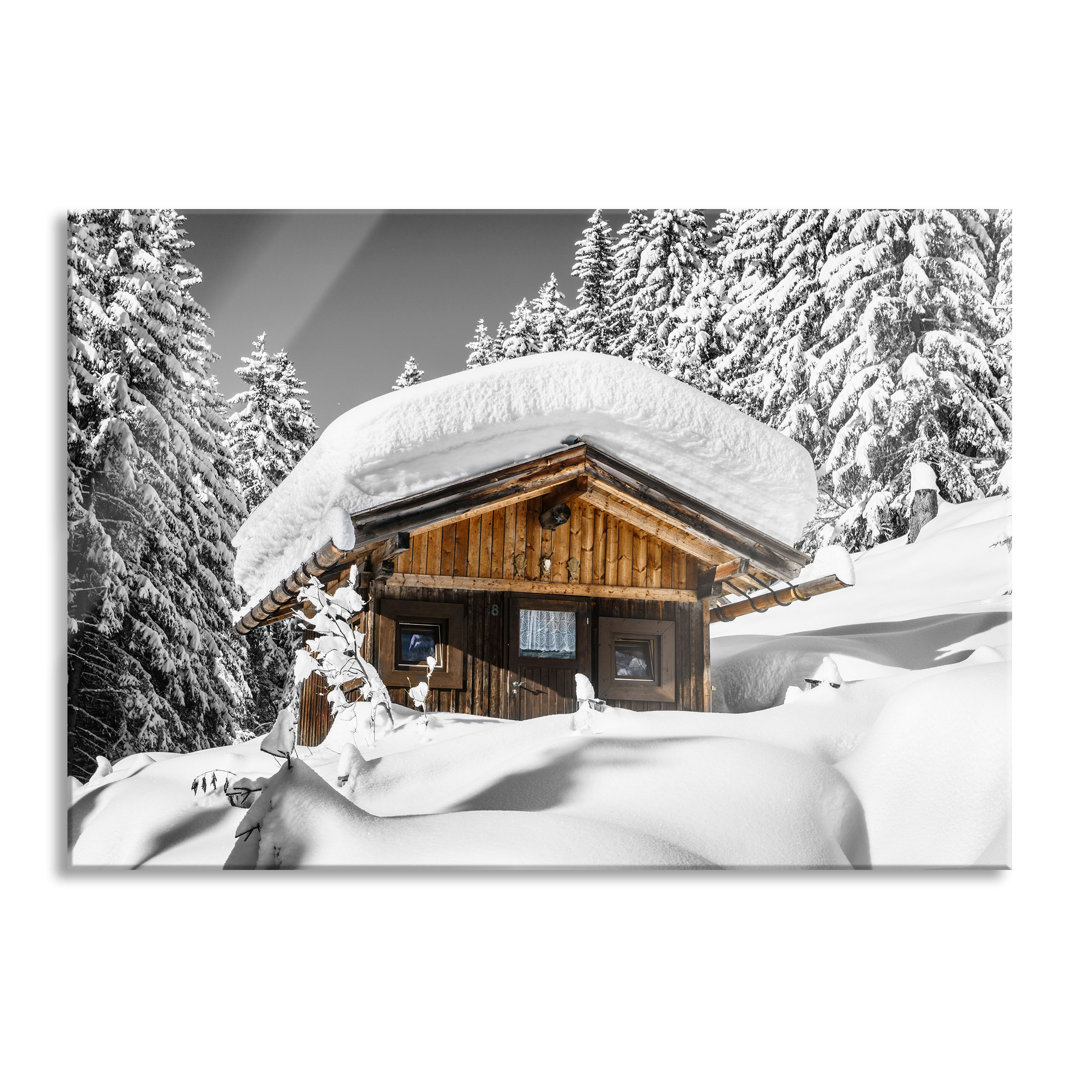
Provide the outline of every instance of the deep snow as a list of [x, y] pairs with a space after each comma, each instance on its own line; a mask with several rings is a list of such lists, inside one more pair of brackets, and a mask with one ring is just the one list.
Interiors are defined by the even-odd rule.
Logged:
[[438, 378], [360, 404], [331, 423], [296, 468], [252, 514], [235, 536], [235, 578], [252, 598], [263, 596], [331, 536], [336, 522], [335, 507], [353, 513], [462, 478], [558, 449], [569, 436], [582, 438], [784, 543], [794, 543], [816, 506], [816, 484], [811, 458], [800, 445], [744, 414], [665, 375], [626, 360], [594, 353], [565, 352], [523, 357]]
[[[372, 751], [359, 752], [344, 724], [285, 771], [253, 742], [186, 755], [138, 755], [103, 768], [84, 786], [73, 785], [70, 827], [73, 864], [101, 866], [529, 865], [916, 866], [1008, 865], [1009, 858], [1010, 497], [1001, 496], [962, 506], [945, 504], [912, 546], [902, 538], [855, 557], [856, 587], [713, 627], [714, 684], [729, 713], [607, 711], [545, 717], [523, 723], [432, 713], [425, 733], [412, 710], [395, 706], [397, 725]], [[237, 809], [218, 792], [191, 791], [194, 778], [209, 772], [264, 789]]]

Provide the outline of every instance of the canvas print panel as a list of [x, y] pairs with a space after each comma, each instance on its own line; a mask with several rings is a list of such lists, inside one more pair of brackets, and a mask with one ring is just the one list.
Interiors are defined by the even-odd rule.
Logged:
[[100, 867], [654, 866], [719, 868], [1005, 866], [1010, 862], [1009, 689], [1011, 646], [1011, 214], [1009, 210], [839, 210], [263, 214], [112, 210], [71, 213], [68, 224], [68, 730], [71, 864]]

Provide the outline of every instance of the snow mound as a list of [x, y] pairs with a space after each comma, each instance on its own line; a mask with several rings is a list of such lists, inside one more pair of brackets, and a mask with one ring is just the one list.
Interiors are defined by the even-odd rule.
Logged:
[[848, 777], [865, 810], [873, 863], [877, 867], [1008, 865], [1008, 843], [1002, 843], [1010, 828], [1010, 664], [983, 662], [946, 670], [915, 683], [888, 702], [872, 728], [838, 770]]
[[262, 596], [335, 533], [336, 509], [353, 513], [554, 450], [572, 436], [583, 439], [782, 542], [793, 544], [816, 507], [816, 484], [811, 458], [800, 445], [739, 411], [665, 375], [628, 361], [596, 353], [562, 352], [517, 358], [414, 385], [407, 394], [391, 393], [359, 405], [334, 421], [288, 477], [251, 515], [234, 537], [236, 579], [251, 597]]
[[571, 737], [569, 715], [553, 716], [500, 730], [489, 728], [440, 746], [437, 767], [423, 749], [402, 752], [374, 763], [352, 756], [349, 776], [340, 788], [302, 760], [276, 773], [237, 828], [237, 841], [226, 868], [383, 865], [790, 866], [866, 866], [868, 843], [862, 811], [849, 785], [836, 770], [790, 750], [729, 738], [671, 738], [665, 734], [664, 713], [646, 717], [627, 714], [636, 728], [633, 736]]
[[307, 765], [297, 760], [290, 769], [281, 769], [268, 783], [262, 795], [237, 827], [237, 841], [225, 865], [226, 869], [370, 866], [463, 866], [654, 866], [658, 865], [707, 866], [706, 860], [653, 837], [615, 824], [527, 812], [476, 812], [401, 818], [373, 817], [341, 796]]

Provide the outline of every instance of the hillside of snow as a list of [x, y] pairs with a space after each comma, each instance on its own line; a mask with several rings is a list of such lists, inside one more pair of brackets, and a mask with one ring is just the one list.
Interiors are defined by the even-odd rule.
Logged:
[[[431, 714], [426, 732], [405, 707], [373, 751], [358, 751], [352, 733], [335, 727], [322, 747], [301, 750], [289, 769], [260, 749], [260, 740], [186, 755], [141, 755], [103, 766], [85, 786], [72, 782], [69, 835], [74, 866], [192, 866], [269, 867], [408, 865], [521, 865], [793, 867], [1004, 866], [1010, 862], [1010, 802], [1011, 498], [1000, 496], [961, 506], [945, 505], [912, 546], [902, 538], [855, 557], [856, 587], [713, 627], [713, 679], [718, 713], [591, 711], [514, 723], [490, 718]], [[244, 807], [232, 807], [221, 792], [228, 777], [231, 786], [255, 788]]]
[[262, 596], [330, 537], [335, 510], [354, 513], [471, 475], [558, 450], [568, 437], [582, 438], [784, 543], [794, 543], [816, 506], [816, 484], [811, 457], [800, 445], [734, 408], [640, 364], [596, 353], [562, 352], [522, 357], [433, 379], [362, 403], [331, 423], [289, 476], [255, 510], [234, 537], [236, 580], [252, 598]]

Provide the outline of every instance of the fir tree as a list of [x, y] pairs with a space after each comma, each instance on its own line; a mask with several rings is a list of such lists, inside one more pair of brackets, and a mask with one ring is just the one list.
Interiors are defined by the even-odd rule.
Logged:
[[512, 313], [503, 346], [505, 358], [513, 358], [536, 353], [539, 345], [533, 313], [527, 298], [523, 298]]
[[[306, 390], [285, 350], [267, 354], [265, 331], [253, 341], [251, 351], [236, 372], [249, 387], [230, 398], [228, 405], [235, 410], [229, 417], [229, 445], [237, 470], [239, 486], [249, 513], [264, 501], [314, 444], [317, 433]], [[282, 621], [246, 638], [250, 665], [249, 681], [253, 697], [253, 709], [256, 731], [270, 723], [290, 696], [288, 677], [293, 655], [300, 644], [299, 632], [292, 621]]]
[[756, 419], [761, 420], [760, 401], [755, 399], [750, 386], [755, 372], [763, 363], [770, 331], [775, 325], [769, 305], [769, 297], [780, 281], [776, 258], [781, 241], [786, 210], [749, 210], [736, 214], [730, 221], [730, 233], [716, 251], [723, 250], [722, 275], [729, 284], [726, 308], [722, 319], [721, 332], [729, 347], [727, 359], [730, 400]]
[[495, 363], [506, 357], [506, 346], [507, 330], [505, 324], [500, 321], [497, 326], [496, 332], [494, 336], [492, 348], [492, 354]]
[[834, 238], [842, 242], [845, 224], [850, 225], [847, 213], [819, 210], [793, 210], [786, 213], [781, 237], [774, 256], [777, 281], [765, 298], [773, 322], [763, 342], [763, 354], [749, 381], [747, 397], [751, 400], [753, 413], [766, 423], [802, 444], [819, 462], [826, 430], [821, 422], [824, 405], [810, 388], [809, 373], [818, 357], [822, 326], [829, 309], [819, 276]]
[[575, 244], [576, 254], [571, 273], [581, 282], [577, 294], [577, 306], [572, 313], [569, 340], [570, 347], [580, 350], [607, 353], [612, 347], [614, 339], [613, 313], [615, 261], [610, 226], [602, 218], [600, 210], [594, 210], [581, 237]]
[[640, 363], [660, 369], [666, 365], [664, 350], [675, 322], [675, 313], [685, 302], [697, 271], [706, 260], [708, 228], [704, 218], [695, 210], [656, 210], [649, 222], [647, 240], [640, 256], [635, 289], [630, 306], [630, 324], [626, 338], [630, 357]]
[[69, 770], [78, 777], [90, 774], [96, 754], [112, 757], [141, 750], [188, 750], [227, 740], [250, 707], [243, 643], [232, 629], [232, 610], [242, 603], [232, 576], [231, 537], [245, 510], [235, 490], [220, 396], [211, 372], [212, 355], [206, 314], [189, 291], [201, 278], [183, 254], [190, 246], [175, 210], [74, 212], [68, 219], [68, 742]]
[[629, 209], [627, 221], [619, 228], [613, 255], [614, 267], [612, 282], [613, 299], [611, 313], [611, 354], [627, 358], [631, 356], [632, 346], [630, 338], [641, 257], [649, 238], [649, 212], [638, 209]]
[[479, 319], [473, 339], [465, 347], [470, 351], [466, 361], [466, 369], [482, 366], [486, 366], [502, 358], [496, 355], [496, 343], [489, 333], [483, 319]]
[[417, 367], [414, 357], [410, 357], [406, 362], [402, 371], [397, 378], [392, 387], [394, 391], [401, 390], [416, 384], [420, 382], [425, 372]]
[[996, 323], [997, 338], [994, 343], [994, 369], [999, 381], [999, 387], [997, 400], [1000, 407], [1011, 416], [1012, 406], [1012, 210], [997, 210], [993, 215], [994, 267], [992, 300]]
[[308, 393], [284, 349], [271, 356], [266, 353], [264, 332], [253, 341], [251, 352], [235, 372], [249, 387], [230, 398], [227, 404], [235, 410], [229, 419], [231, 431], [230, 444], [250, 513], [277, 487], [314, 443], [318, 431], [308, 401]]
[[982, 211], [914, 210], [867, 210], [858, 215], [843, 247], [831, 255], [821, 273], [831, 310], [822, 327], [827, 347], [810, 376], [821, 399], [832, 401], [828, 411], [831, 445], [820, 470], [833, 508], [818, 527], [850, 547], [867, 546], [903, 532], [908, 515], [908, 478], [911, 465], [923, 461], [935, 469], [941, 494], [951, 502], [979, 498], [990, 486], [1009, 449], [1011, 421], [1000, 400], [1000, 381], [994, 370], [995, 316], [987, 289], [987, 215]]
[[[827, 437], [821, 416], [831, 402], [821, 402], [811, 389], [809, 373], [818, 358], [822, 327], [829, 308], [819, 276], [833, 244], [843, 242], [852, 222], [850, 212], [800, 209], [768, 213], [770, 251], [766, 260], [768, 272], [764, 279], [769, 287], [752, 289], [740, 309], [745, 335], [741, 342], [752, 342], [755, 352], [742, 354], [745, 375], [741, 382], [740, 400], [750, 414], [804, 445], [819, 462], [823, 453], [822, 440]], [[764, 278], [755, 270], [755, 282]]]
[[537, 297], [532, 301], [534, 330], [536, 343], [534, 352], [552, 352], [565, 350], [567, 346], [568, 309], [563, 302], [564, 295], [559, 289], [556, 277], [553, 272], [541, 288]]
[[718, 273], [722, 272], [726, 258], [729, 252], [736, 225], [739, 218], [739, 211], [721, 210], [709, 231], [707, 257], [708, 261]]
[[673, 377], [722, 400], [728, 396], [728, 388], [725, 383], [720, 333], [724, 288], [723, 283], [711, 267], [704, 265], [698, 271], [684, 304], [678, 309], [667, 347], [667, 370]]

